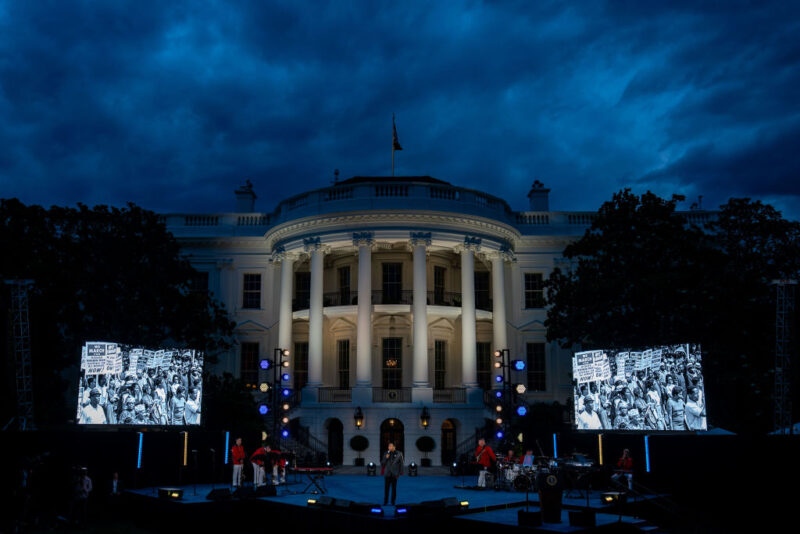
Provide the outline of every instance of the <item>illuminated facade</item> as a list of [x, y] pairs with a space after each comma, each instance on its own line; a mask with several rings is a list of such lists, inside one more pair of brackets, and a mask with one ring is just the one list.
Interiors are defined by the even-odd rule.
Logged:
[[[360, 454], [349, 447], [350, 438], [359, 433], [368, 438], [370, 447], [359, 456], [376, 463], [387, 439], [397, 440], [408, 461], [424, 458], [414, 445], [419, 436], [430, 435], [437, 445], [428, 456], [434, 465], [451, 461], [459, 451], [474, 447], [475, 432], [497, 415], [483, 398], [494, 382], [492, 351], [507, 348], [512, 358], [526, 361], [526, 370], [512, 372], [512, 382], [527, 385], [526, 401], [571, 403], [571, 354], [546, 340], [543, 282], [561, 261], [564, 246], [584, 233], [596, 213], [549, 211], [547, 189], [537, 182], [528, 194], [531, 211], [513, 212], [503, 199], [428, 177], [357, 177], [281, 201], [272, 213], [254, 213], [255, 194], [249, 186], [237, 191], [237, 212], [201, 215], [169, 214], [164, 219], [203, 278], [200, 283], [225, 305], [236, 325], [237, 348], [219, 362], [217, 372], [230, 372], [254, 386], [267, 376], [258, 366], [260, 358], [272, 358], [276, 347], [290, 350], [289, 387], [299, 395], [289, 417], [306, 429], [317, 445], [324, 444], [333, 460], [349, 464]], [[359, 409], [364, 423], [358, 429], [353, 417]], [[430, 419], [423, 426], [423, 408]]]

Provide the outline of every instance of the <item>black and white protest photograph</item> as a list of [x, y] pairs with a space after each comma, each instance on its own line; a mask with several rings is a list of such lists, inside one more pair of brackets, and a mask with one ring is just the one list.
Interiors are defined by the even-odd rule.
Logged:
[[682, 344], [654, 347], [639, 351], [627, 350], [622, 351], [600, 350], [576, 352], [573, 361], [575, 426], [579, 430], [664, 431], [705, 431], [707, 426], [701, 349], [699, 345]]
[[190, 349], [165, 349], [153, 350], [107, 342], [88, 342], [82, 347], [81, 368], [77, 412], [77, 424], [94, 425], [152, 425], [175, 426], [199, 425], [201, 418], [203, 353]]

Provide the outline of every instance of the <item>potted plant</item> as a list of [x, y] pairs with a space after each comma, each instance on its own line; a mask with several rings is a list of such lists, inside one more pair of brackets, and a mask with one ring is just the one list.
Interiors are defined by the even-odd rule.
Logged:
[[365, 466], [364, 458], [361, 457], [361, 453], [369, 447], [369, 442], [367, 438], [362, 435], [357, 435], [350, 439], [350, 447], [358, 453], [358, 456], [355, 460], [354, 465], [359, 466]]
[[427, 454], [432, 451], [433, 451], [435, 447], [435, 443], [434, 439], [429, 436], [423, 436], [416, 440], [416, 446], [418, 450], [424, 454], [424, 458], [421, 461], [421, 467], [431, 467], [431, 459], [427, 458]]

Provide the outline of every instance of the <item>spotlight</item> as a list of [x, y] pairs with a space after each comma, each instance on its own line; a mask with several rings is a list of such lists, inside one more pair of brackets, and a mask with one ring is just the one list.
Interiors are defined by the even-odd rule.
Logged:
[[268, 413], [269, 409], [267, 405], [263, 404], [260, 404], [258, 408], [259, 412], [261, 415], [265, 415]]
[[382, 515], [384, 514], [383, 508], [377, 506], [375, 507], [370, 508], [370, 514], [383, 516]]
[[498, 413], [501, 412], [502, 412], [503, 408], [502, 405], [497, 405], [495, 408]]
[[282, 391], [282, 395], [285, 397], [288, 397], [291, 393], [291, 392], [288, 388], [284, 388]]
[[288, 349], [284, 349], [282, 352], [282, 355], [288, 357], [290, 355], [290, 351]]
[[504, 433], [502, 430], [498, 430], [496, 433], [496, 437], [499, 439], [501, 439], [504, 437]]
[[502, 391], [496, 391], [495, 393], [495, 397], [499, 399], [503, 397]]
[[371, 461], [368, 465], [367, 470], [367, 475], [370, 476], [376, 476], [376, 465], [372, 462]]
[[503, 380], [503, 379], [502, 375], [496, 375], [495, 377], [495, 381], [498, 383], [502, 382]]
[[290, 405], [288, 403], [284, 403], [282, 406], [282, 408], [284, 411], [288, 411], [290, 409]]
[[469, 501], [460, 501], [460, 507], [463, 509], [468, 509], [469, 507]]
[[270, 387], [268, 383], [264, 382], [262, 382], [259, 387], [260, 391], [263, 393], [265, 393], [269, 391]]
[[395, 513], [396, 515], [400, 515], [407, 514], [408, 510], [408, 508], [406, 507], [398, 507], [397, 509], [396, 507]]
[[283, 361], [281, 365], [284, 367], [288, 368], [290, 366], [290, 362], [288, 361]]
[[284, 373], [281, 378], [282, 378], [283, 381], [289, 381], [290, 377], [291, 376], [287, 373]]
[[515, 390], [519, 395], [524, 394], [526, 391], [526, 386], [523, 384], [517, 384], [515, 388]]
[[498, 350], [496, 350], [494, 351], [494, 355], [496, 358], [500, 358], [502, 355], [502, 351]]
[[260, 361], [260, 365], [261, 369], [266, 370], [270, 368], [271, 366], [271, 361], [267, 359], [261, 359]]
[[524, 406], [519, 406], [518, 408], [517, 406], [516, 413], [520, 416], [525, 416], [527, 413], [527, 408]]
[[411, 477], [416, 477], [418, 474], [417, 466], [414, 461], [410, 463], [408, 470], [408, 476]]
[[502, 367], [502, 363], [498, 361], [497, 360], [494, 364], [495, 369], [496, 368], [500, 368]]
[[288, 424], [290, 420], [288, 417], [283, 417], [281, 421], [282, 421], [283, 424]]
[[526, 365], [524, 361], [522, 360], [516, 360], [513, 362], [514, 366], [514, 367], [517, 371], [521, 371], [525, 369]]
[[289, 435], [289, 431], [285, 429], [281, 432], [282, 437], [287, 438]]
[[495, 421], [497, 423], [495, 424], [501, 425], [503, 423], [503, 419], [501, 417], [497, 417]]

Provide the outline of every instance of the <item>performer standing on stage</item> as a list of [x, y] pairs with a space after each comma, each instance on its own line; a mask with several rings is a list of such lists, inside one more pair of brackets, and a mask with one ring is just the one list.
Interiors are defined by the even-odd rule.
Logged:
[[266, 485], [265, 480], [265, 471], [264, 469], [265, 461], [268, 457], [270, 450], [269, 446], [264, 442], [260, 448], [258, 449], [251, 455], [250, 460], [253, 467], [254, 475], [254, 487], [257, 488]]
[[[280, 450], [267, 447], [270, 452], [270, 454], [268, 459], [272, 466], [272, 485], [285, 484], [286, 482], [285, 461]], [[280, 473], [280, 479], [278, 478]]]
[[486, 445], [485, 439], [481, 438], [478, 441], [478, 446], [475, 452], [475, 460], [481, 467], [478, 480], [478, 487], [486, 488], [486, 475], [487, 471], [496, 461], [496, 456], [491, 447]]
[[232, 484], [235, 489], [240, 488], [242, 483], [243, 466], [246, 456], [242, 443], [242, 437], [236, 438], [234, 447], [232, 447], [233, 469], [233, 479]]
[[402, 452], [396, 450], [394, 443], [389, 442], [387, 452], [382, 459], [381, 462], [384, 472], [385, 487], [384, 492], [384, 507], [388, 502], [390, 487], [391, 489], [391, 503], [394, 507], [396, 499], [397, 478], [403, 474], [404, 459]]

